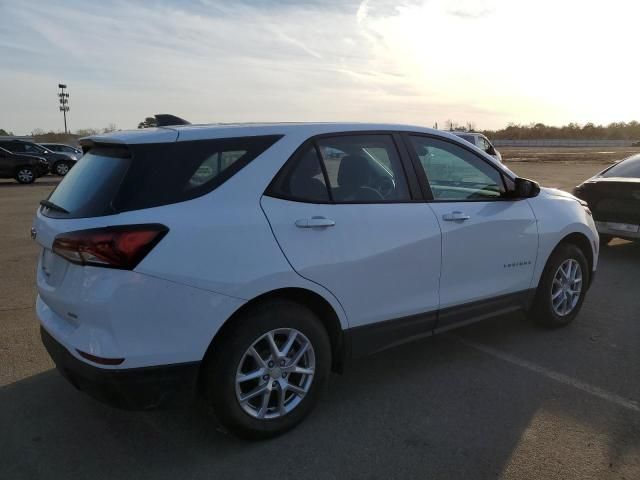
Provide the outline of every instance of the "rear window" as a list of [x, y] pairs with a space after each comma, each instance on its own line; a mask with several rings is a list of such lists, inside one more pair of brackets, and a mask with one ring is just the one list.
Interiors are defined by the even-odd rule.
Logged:
[[198, 197], [213, 190], [274, 144], [282, 136], [273, 135], [153, 144], [143, 144], [123, 146], [97, 146], [88, 150], [64, 178], [47, 200], [70, 213], [66, 213], [53, 209], [43, 207], [43, 213], [50, 217], [73, 218], [100, 216], [180, 202]]
[[465, 140], [470, 143], [475, 145], [475, 137], [471, 135], [460, 134], [456, 134], [456, 136]]
[[602, 177], [621, 177], [640, 178], [640, 155], [635, 155], [637, 156], [630, 157], [614, 165], [602, 173]]

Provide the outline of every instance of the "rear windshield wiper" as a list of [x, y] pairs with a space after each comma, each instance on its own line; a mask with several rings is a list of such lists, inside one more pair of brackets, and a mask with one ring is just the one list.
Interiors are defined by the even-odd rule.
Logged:
[[69, 214], [70, 212], [54, 203], [49, 201], [50, 200], [42, 200], [39, 202], [41, 206], [57, 211], [64, 213]]

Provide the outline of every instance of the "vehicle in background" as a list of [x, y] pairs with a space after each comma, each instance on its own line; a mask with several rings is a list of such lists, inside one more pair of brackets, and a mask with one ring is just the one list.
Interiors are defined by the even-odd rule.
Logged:
[[54, 152], [62, 153], [67, 154], [74, 160], [78, 160], [82, 157], [83, 153], [81, 149], [79, 148], [64, 144], [52, 143], [40, 143], [38, 144]]
[[451, 131], [449, 132], [465, 140], [474, 145], [483, 151], [497, 159], [498, 161], [502, 162], [502, 157], [500, 153], [493, 145], [486, 136], [480, 133], [459, 131]]
[[637, 154], [614, 164], [576, 187], [573, 194], [587, 202], [592, 211], [601, 240], [601, 243], [605, 244], [615, 237], [632, 240], [640, 240], [640, 154]]
[[228, 429], [247, 438], [265, 438], [293, 428], [311, 410], [326, 386], [331, 369], [339, 371], [348, 360], [499, 314], [524, 310], [538, 323], [551, 327], [567, 326], [577, 316], [598, 264], [598, 234], [586, 204], [572, 195], [516, 176], [497, 160], [448, 132], [393, 124], [318, 124], [206, 125], [165, 127], [98, 135], [80, 140], [86, 155], [40, 206], [30, 232], [41, 248], [37, 270], [37, 310], [43, 342], [60, 371], [77, 388], [105, 402], [125, 408], [148, 408], [199, 392]]
[[33, 183], [37, 178], [48, 173], [48, 163], [44, 158], [35, 156], [15, 154], [0, 147], [0, 178], [13, 178], [20, 183], [25, 184]]
[[23, 154], [39, 156], [47, 160], [49, 167], [49, 172], [63, 177], [75, 164], [76, 160], [71, 158], [71, 156], [65, 153], [54, 152], [36, 143], [28, 141], [16, 139], [0, 139], [0, 147], [13, 153], [18, 154]]

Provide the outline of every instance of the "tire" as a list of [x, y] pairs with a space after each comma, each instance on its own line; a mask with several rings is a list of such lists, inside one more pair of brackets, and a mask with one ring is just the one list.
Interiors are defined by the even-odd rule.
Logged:
[[[529, 313], [535, 322], [545, 327], [556, 328], [565, 326], [572, 322], [579, 312], [585, 297], [589, 283], [590, 273], [587, 260], [584, 254], [577, 246], [567, 243], [561, 243], [553, 252], [548, 260], [539, 283], [532, 308]], [[574, 266], [579, 265], [579, 272], [581, 276], [579, 294], [566, 293], [567, 303], [562, 303], [565, 296], [563, 288], [567, 288], [570, 293], [577, 290], [578, 282], [573, 283], [565, 279], [559, 270], [563, 266], [563, 271], [567, 271], [567, 265]], [[554, 303], [551, 297], [557, 294], [561, 290]], [[563, 281], [553, 282], [557, 277]], [[566, 287], [561, 283], [566, 281]]]
[[16, 171], [15, 178], [19, 183], [24, 184], [31, 184], [36, 181], [37, 176], [35, 170], [31, 167], [26, 166], [24, 167], [19, 167]]
[[69, 163], [64, 161], [60, 161], [55, 164], [53, 168], [53, 171], [56, 175], [61, 176], [65, 176], [69, 171], [71, 167]]
[[[201, 377], [206, 400], [219, 422], [231, 432], [242, 438], [257, 440], [277, 436], [291, 429], [310, 413], [327, 385], [331, 363], [331, 346], [327, 332], [315, 314], [303, 305], [285, 300], [277, 300], [262, 304], [244, 313], [218, 338], [205, 360]], [[293, 331], [295, 331], [294, 340], [286, 360], [278, 360], [272, 365], [273, 350], [268, 347], [268, 335], [271, 331], [280, 354], [284, 351]], [[290, 362], [300, 351], [304, 352], [298, 365], [306, 374], [293, 372]], [[252, 379], [236, 383], [237, 374], [252, 373], [259, 375]], [[249, 393], [267, 389], [265, 393], [241, 403], [241, 397], [250, 397]], [[264, 370], [254, 355], [249, 353], [252, 346], [264, 362]], [[287, 388], [297, 388], [298, 392], [306, 389], [306, 394], [295, 393]], [[279, 403], [283, 397], [285, 404], [279, 409]], [[265, 409], [264, 397], [268, 398]], [[306, 350], [302, 346], [308, 342]], [[280, 361], [285, 365], [280, 369]]]
[[601, 245], [604, 246], [608, 245], [608, 244], [614, 237], [614, 236], [606, 234], [599, 234], [600, 242]]

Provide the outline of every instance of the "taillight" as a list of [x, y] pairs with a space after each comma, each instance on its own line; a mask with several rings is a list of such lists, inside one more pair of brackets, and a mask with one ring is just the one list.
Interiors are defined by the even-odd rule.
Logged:
[[76, 264], [130, 270], [134, 269], [140, 262], [164, 236], [169, 231], [166, 226], [158, 224], [143, 224], [139, 225], [132, 225], [116, 226], [75, 231], [61, 234], [56, 237], [53, 243], [53, 252]]

